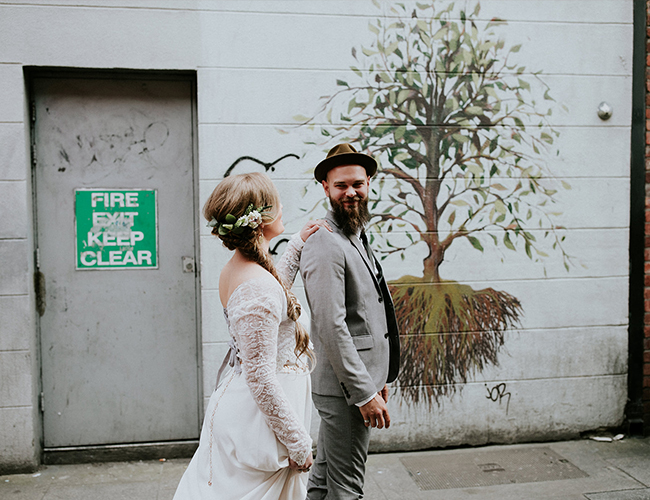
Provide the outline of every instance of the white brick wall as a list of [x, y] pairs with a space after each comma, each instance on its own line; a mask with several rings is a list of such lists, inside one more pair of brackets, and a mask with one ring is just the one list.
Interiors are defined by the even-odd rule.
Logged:
[[[33, 229], [27, 119], [23, 66], [197, 70], [198, 82], [198, 123], [200, 207], [232, 161], [247, 154], [268, 162], [290, 152], [302, 157], [284, 161], [272, 175], [282, 192], [288, 233], [297, 230], [306, 219], [300, 210], [318, 201], [321, 192], [316, 188], [304, 200], [299, 194], [311, 181], [308, 171], [324, 155], [318, 147], [305, 145], [305, 130], [292, 130], [285, 136], [277, 131], [295, 123], [292, 116], [316, 112], [319, 97], [336, 91], [335, 79], [350, 77], [351, 48], [369, 44], [368, 23], [379, 15], [370, 0], [227, 0], [40, 0], [0, 2], [0, 309], [0, 471], [35, 467], [40, 451], [39, 374], [32, 268]], [[570, 111], [553, 115], [553, 125], [561, 131], [557, 144], [561, 153], [549, 166], [558, 177], [569, 181], [573, 189], [560, 193], [560, 221], [568, 228], [567, 249], [584, 264], [565, 272], [559, 259], [547, 259], [547, 276], [521, 252], [488, 250], [481, 255], [466, 244], [457, 244], [448, 252], [441, 270], [445, 277], [481, 287], [494, 286], [520, 298], [524, 309], [521, 330], [508, 332], [499, 367], [488, 367], [441, 407], [411, 408], [392, 403], [394, 425], [389, 432], [374, 433], [374, 448], [385, 449], [554, 438], [621, 421], [626, 397], [627, 343], [627, 259], [629, 196], [629, 142], [631, 94], [632, 0], [600, 0], [597, 9], [587, 0], [558, 1], [482, 0], [481, 18], [502, 17], [510, 22], [502, 31], [509, 44], [523, 43], [516, 59], [531, 69], [542, 69], [555, 98]], [[228, 256], [203, 227], [201, 235], [203, 366], [204, 397], [209, 396], [227, 339], [218, 296], [218, 273]], [[424, 248], [415, 247], [406, 262], [391, 261], [385, 266], [390, 280], [406, 274], [420, 275]], [[491, 387], [505, 381], [511, 396], [509, 409], [486, 398], [486, 384]], [[595, 116], [599, 102], [608, 101], [615, 109], [611, 121], [604, 123]]]

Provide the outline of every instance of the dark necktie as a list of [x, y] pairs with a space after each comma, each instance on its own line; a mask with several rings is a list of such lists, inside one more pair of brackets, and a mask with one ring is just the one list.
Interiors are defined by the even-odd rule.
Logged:
[[399, 371], [400, 361], [400, 347], [399, 332], [392, 300], [388, 287], [383, 275], [383, 271], [379, 262], [374, 256], [368, 242], [366, 234], [362, 230], [360, 238], [370, 259], [374, 263], [381, 294], [381, 298], [385, 308], [388, 331], [385, 336], [389, 339], [390, 354], [389, 371], [387, 382], [390, 383], [396, 379]]
[[379, 282], [383, 278], [383, 274], [382, 269], [377, 259], [375, 258], [368, 241], [365, 231], [362, 230], [360, 234], [360, 239], [367, 253], [369, 259], [371, 263], [373, 263], [376, 274]]

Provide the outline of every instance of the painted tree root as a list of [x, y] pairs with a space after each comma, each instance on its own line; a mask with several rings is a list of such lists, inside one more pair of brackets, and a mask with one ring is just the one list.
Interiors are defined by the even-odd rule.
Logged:
[[505, 331], [519, 324], [522, 308], [518, 299], [508, 293], [490, 288], [474, 291], [470, 286], [451, 281], [432, 282], [424, 278], [405, 276], [390, 283], [389, 287], [394, 300], [398, 324], [402, 335], [401, 360], [401, 371], [398, 378], [402, 400], [412, 405], [423, 402], [440, 404], [441, 397], [454, 395], [458, 384], [466, 383], [469, 375], [482, 371], [487, 364], [498, 365], [497, 353], [503, 344]]

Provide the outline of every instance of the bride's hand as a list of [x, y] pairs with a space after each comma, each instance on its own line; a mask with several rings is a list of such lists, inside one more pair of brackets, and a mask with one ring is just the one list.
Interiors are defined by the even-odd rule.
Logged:
[[307, 222], [300, 232], [300, 236], [303, 241], [304, 242], [322, 226], [331, 232], [333, 232], [327, 221], [323, 219], [319, 219], [313, 220]]
[[309, 472], [313, 463], [313, 456], [311, 452], [310, 452], [305, 462], [302, 466], [299, 466], [296, 462], [291, 459], [289, 459], [289, 466], [292, 470], [296, 470], [300, 472]]

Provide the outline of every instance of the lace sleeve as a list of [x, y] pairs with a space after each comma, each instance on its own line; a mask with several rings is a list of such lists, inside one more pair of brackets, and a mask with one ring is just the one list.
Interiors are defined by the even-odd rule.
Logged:
[[312, 440], [304, 426], [299, 420], [277, 378], [277, 351], [278, 327], [281, 321], [284, 304], [284, 293], [275, 279], [270, 276], [245, 282], [235, 291], [236, 297], [229, 300], [228, 311], [231, 331], [237, 343], [244, 376], [253, 398], [280, 442], [286, 446], [290, 458], [300, 465], [304, 464], [311, 449]]
[[291, 238], [281, 258], [277, 264], [276, 269], [279, 275], [289, 288], [292, 286], [299, 268], [301, 254], [304, 243], [299, 233], [295, 233]]

